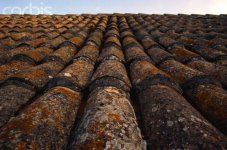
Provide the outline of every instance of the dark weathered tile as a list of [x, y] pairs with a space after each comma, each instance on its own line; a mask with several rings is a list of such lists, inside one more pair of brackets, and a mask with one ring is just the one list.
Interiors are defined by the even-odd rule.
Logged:
[[[1, 129], [0, 138], [0, 145], [1, 149], [25, 149], [29, 147], [29, 149], [65, 149], [67, 145], [68, 137], [76, 115], [81, 99], [81, 94], [79, 93], [63, 87], [57, 87], [48, 91], [28, 107], [23, 110], [17, 117], [12, 119]], [[17, 97], [21, 99], [23, 97]]]
[[205, 119], [180, 95], [176, 91], [171, 88], [167, 86], [161, 85], [153, 85], [148, 88], [144, 91], [138, 94], [139, 99], [141, 107], [141, 109], [147, 142], [149, 143], [152, 148], [178, 148], [187, 149], [208, 148], [221, 149], [226, 147], [226, 137], [223, 135], [216, 129]]
[[137, 124], [135, 116], [134, 111], [130, 103], [128, 98], [128, 94], [121, 90], [114, 87], [101, 87], [103, 88], [98, 88], [93, 91], [90, 95], [86, 106], [86, 110], [84, 114], [80, 123], [75, 131], [74, 135], [74, 139], [70, 146], [70, 149], [76, 149], [74, 148], [83, 149], [93, 149], [91, 148], [100, 149], [108, 148], [119, 149], [138, 149], [138, 150], [143, 148], [143, 144], [141, 134]]

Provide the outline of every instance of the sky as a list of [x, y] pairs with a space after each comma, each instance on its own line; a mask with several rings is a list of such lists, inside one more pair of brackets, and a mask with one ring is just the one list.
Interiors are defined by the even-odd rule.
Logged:
[[180, 13], [189, 14], [227, 14], [227, 0], [63, 0], [5, 0], [0, 0], [0, 8], [1, 14], [70, 14], [93, 13], [115, 13], [113, 12], [122, 13], [137, 13], [158, 14], [162, 14], [167, 13], [176, 14]]

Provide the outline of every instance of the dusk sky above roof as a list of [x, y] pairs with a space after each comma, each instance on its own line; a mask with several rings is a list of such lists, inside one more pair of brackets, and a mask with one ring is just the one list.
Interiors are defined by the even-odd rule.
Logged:
[[167, 13], [176, 14], [180, 13], [191, 14], [227, 14], [227, 0], [66, 0], [62, 1], [58, 0], [11, 0], [4, 1], [0, 1], [0, 6], [1, 14], [24, 14], [22, 13], [28, 14], [32, 13], [33, 14], [37, 14], [41, 13], [44, 14], [70, 14], [93, 13], [115, 13], [113, 12], [122, 13], [137, 13], [160, 14]]

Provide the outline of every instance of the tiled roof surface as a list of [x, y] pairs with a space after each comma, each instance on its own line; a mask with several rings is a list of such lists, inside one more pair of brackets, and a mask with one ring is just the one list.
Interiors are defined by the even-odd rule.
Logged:
[[56, 15], [50, 16], [40, 15], [36, 16], [28, 15], [0, 15], [0, 128], [0, 149], [123, 149], [128, 150], [147, 149], [168, 149], [172, 148], [189, 149], [227, 149], [227, 21], [227, 15], [175, 15], [117, 14], [107, 15], [103, 14], [95, 15], [83, 14], [85, 15]]

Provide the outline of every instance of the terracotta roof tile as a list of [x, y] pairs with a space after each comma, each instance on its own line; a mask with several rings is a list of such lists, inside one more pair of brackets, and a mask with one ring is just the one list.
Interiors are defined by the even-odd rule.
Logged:
[[185, 62], [187, 62], [193, 60], [200, 59], [204, 59], [201, 56], [195, 53], [188, 50], [183, 47], [175, 45], [171, 46], [173, 47], [168, 48], [168, 51], [172, 53], [176, 60], [177, 60], [184, 63]]
[[158, 47], [158, 44], [148, 36], [146, 36], [142, 38], [141, 41], [141, 42], [145, 49], [153, 48], [154, 47]]
[[[20, 148], [25, 149], [23, 148], [29, 147], [32, 149], [41, 149], [62, 148], [66, 148], [67, 143], [67, 139], [70, 133], [70, 129], [72, 126], [80, 103], [81, 97], [80, 93], [71, 90], [66, 88], [61, 87], [57, 87], [46, 92], [43, 96], [38, 99], [27, 108], [21, 112], [19, 116], [9, 121], [8, 125], [1, 129], [0, 140], [1, 147], [8, 149]], [[25, 138], [28, 139], [30, 140], [25, 140]], [[64, 101], [61, 100], [64, 99]]]
[[41, 47], [37, 48], [33, 50], [22, 52], [13, 56], [11, 59], [11, 61], [14, 60], [20, 60], [22, 61], [27, 58], [32, 59], [33, 62], [34, 60], [34, 63], [37, 63], [41, 61], [46, 57], [52, 53], [53, 51], [52, 49], [45, 47]]
[[136, 89], [136, 90], [141, 91], [145, 90], [148, 87], [155, 84], [160, 84], [167, 85], [173, 88], [179, 92], [180, 93], [182, 93], [182, 91], [179, 85], [175, 82], [174, 82], [170, 76], [161, 70], [157, 68], [149, 62], [145, 61], [134, 61], [130, 66], [130, 74], [132, 83]]
[[102, 61], [104, 59], [115, 59], [122, 62], [125, 62], [124, 54], [123, 54], [122, 50], [121, 50], [118, 48], [114, 46], [111, 46], [103, 48], [101, 54], [100, 53], [98, 61]]
[[61, 86], [68, 87], [75, 90], [79, 91], [85, 88], [86, 84], [87, 85], [90, 78], [92, 74], [95, 66], [88, 61], [81, 59], [76, 59], [72, 64], [68, 66], [55, 77], [53, 81], [51, 81], [49, 86], [53, 87], [56, 86]]
[[3, 64], [9, 62], [11, 58], [15, 55], [25, 52], [30, 50], [32, 49], [28, 46], [22, 46], [12, 49], [8, 52], [9, 51], [3, 52], [0, 56], [0, 64]]
[[174, 60], [167, 60], [163, 62], [160, 65], [160, 69], [171, 75], [175, 80], [181, 84], [183, 84], [188, 80], [194, 77], [203, 75], [205, 74], [197, 70], [191, 68], [181, 63]]
[[0, 126], [3, 126], [10, 118], [14, 116], [16, 112], [20, 109], [21, 106], [26, 104], [30, 98], [34, 96], [35, 94], [35, 93], [34, 89], [30, 86], [18, 81], [19, 82], [8, 83], [2, 86], [0, 92], [1, 109], [0, 113], [1, 115], [1, 119]]
[[[131, 86], [131, 84], [127, 75], [126, 69], [122, 63], [116, 60], [103, 60], [93, 75], [91, 79], [91, 80], [95, 85], [91, 86], [95, 88], [110, 85], [114, 86], [121, 87], [127, 91], [130, 90]], [[119, 84], [118, 82], [119, 80]], [[119, 71], [116, 71], [117, 70]]]
[[205, 73], [205, 74], [215, 76], [218, 80], [222, 82], [223, 86], [227, 87], [226, 75], [227, 77], [227, 68], [223, 66], [217, 65], [213, 63], [208, 62], [203, 60], [197, 60], [199, 61], [194, 61], [187, 63], [187, 67], [188, 66], [192, 68], [196, 69]]
[[8, 63], [0, 66], [0, 80], [1, 84], [3, 82], [11, 76], [18, 73], [23, 70], [31, 67], [35, 65], [30, 63], [31, 62], [23, 61], [12, 61]]
[[1, 40], [1, 45], [6, 46], [8, 46], [12, 48], [16, 45], [16, 43], [11, 37], [7, 37], [7, 38]]
[[119, 40], [116, 36], [109, 36], [105, 41], [105, 43], [103, 44], [108, 45], [115, 45], [119, 47], [121, 47], [121, 44]]
[[48, 40], [46, 37], [40, 37], [42, 38], [38, 38], [33, 40], [29, 42], [29, 46], [30, 45], [35, 48], [38, 47], [42, 46], [43, 44], [44, 46], [46, 42], [47, 44]]
[[[139, 99], [141, 106], [141, 110], [144, 121], [145, 132], [151, 148], [166, 148], [172, 147], [171, 145], [173, 141], [171, 140], [174, 138], [174, 147], [190, 148], [205, 147], [217, 147], [221, 148], [225, 147], [225, 141], [223, 135], [220, 135], [218, 131], [191, 106], [185, 99], [171, 88], [167, 86], [161, 85], [153, 85], [148, 88], [144, 91], [139, 94]], [[176, 128], [176, 131], [171, 131]], [[175, 138], [176, 137], [182, 137], [180, 138]]]
[[55, 48], [59, 46], [59, 45], [65, 41], [65, 37], [64, 39], [62, 36], [60, 36], [54, 39], [52, 39], [51, 43], [50, 41], [50, 45], [51, 45]]
[[190, 15], [180, 14], [176, 15], [166, 14], [162, 15], [156, 14], [115, 14], [51, 15], [0, 15], [0, 145], [0, 149], [109, 149], [216, 149], [227, 149], [227, 121], [227, 91], [226, 71], [227, 61], [227, 34], [226, 26], [227, 19], [226, 15], [200, 15], [194, 14]]
[[98, 47], [102, 44], [102, 40], [103, 36], [102, 31], [96, 30], [98, 31], [94, 31], [93, 33], [90, 33], [92, 34], [88, 37], [87, 42], [88, 43], [92, 45], [96, 45]]
[[164, 61], [168, 59], [173, 59], [174, 57], [175, 56], [166, 51], [162, 49], [158, 48], [151, 48], [147, 50], [147, 52], [152, 60], [155, 64], [159, 64]]
[[91, 61], [95, 63], [97, 58], [98, 58], [99, 52], [100, 51], [99, 48], [95, 47], [97, 46], [89, 45], [90, 44], [86, 45], [83, 47], [81, 49], [77, 54], [75, 57], [76, 58], [85, 57], [91, 60]]
[[148, 60], [148, 61], [150, 60], [146, 53], [141, 48], [136, 46], [131, 46], [133, 47], [130, 47], [126, 49], [125, 48], [125, 53], [127, 61], [128, 62], [130, 63], [131, 62], [135, 60]]
[[72, 60], [77, 51], [77, 49], [72, 45], [68, 45], [70, 46], [63, 46], [48, 56], [45, 60], [45, 62], [55, 62], [55, 61], [64, 65], [65, 65], [70, 61]]
[[42, 88], [50, 79], [50, 76], [53, 76], [57, 74], [63, 67], [60, 63], [54, 62], [49, 62], [36, 66], [23, 70], [20, 72], [10, 77], [13, 79], [20, 79], [26, 81], [30, 83], [34, 86], [38, 88]]
[[227, 55], [221, 51], [215, 50], [217, 49], [209, 48], [200, 48], [198, 49], [194, 49], [195, 52], [199, 54], [203, 57], [209, 61], [214, 61], [218, 59], [218, 57], [225, 56]]
[[213, 123], [221, 129], [221, 130], [226, 131], [226, 116], [227, 112], [225, 108], [226, 108], [227, 104], [226, 102], [227, 96], [227, 92], [223, 89], [222, 88], [212, 84], [207, 83], [203, 84], [205, 83], [198, 85], [192, 89], [187, 91], [188, 97], [190, 94], [190, 98], [194, 105]]
[[83, 44], [84, 38], [80, 36], [77, 36], [70, 39], [70, 40], [74, 45], [75, 43], [75, 46], [79, 47]]
[[80, 124], [79, 124], [77, 129], [74, 134], [75, 138], [69, 148], [90, 149], [94, 148], [97, 149], [102, 149], [105, 147], [116, 149], [121, 149], [123, 145], [123, 149], [133, 149], [138, 150], [143, 148], [142, 138], [136, 121], [134, 112], [132, 107], [129, 101], [127, 93], [119, 89], [112, 87], [101, 87], [103, 88], [98, 88], [91, 93], [90, 94], [86, 108], [86, 110]]
[[57, 31], [53, 31], [49, 33], [48, 32], [47, 36], [52, 39], [58, 37], [60, 35]]

